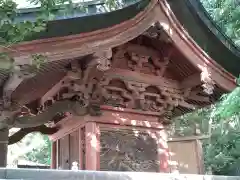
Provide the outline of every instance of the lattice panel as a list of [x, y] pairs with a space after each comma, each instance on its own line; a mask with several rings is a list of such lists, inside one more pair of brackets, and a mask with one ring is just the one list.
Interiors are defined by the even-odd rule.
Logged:
[[129, 130], [105, 130], [101, 129], [101, 133], [100, 140], [101, 144], [100, 157], [100, 170], [105, 171], [123, 171], [154, 172], [158, 172], [159, 166], [156, 141], [151, 136], [146, 133]]

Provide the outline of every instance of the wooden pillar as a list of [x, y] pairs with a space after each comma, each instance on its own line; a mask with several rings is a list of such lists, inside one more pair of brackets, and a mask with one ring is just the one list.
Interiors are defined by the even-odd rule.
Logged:
[[56, 160], [57, 156], [57, 142], [55, 141], [52, 142], [51, 151], [51, 169], [56, 169], [57, 165], [56, 167], [57, 163], [57, 158]]
[[8, 141], [9, 129], [5, 128], [7, 129], [4, 129], [0, 130], [0, 167], [6, 167], [7, 165], [7, 157], [8, 145]]
[[158, 153], [158, 158], [160, 163], [159, 168], [159, 172], [161, 172], [165, 173], [169, 172], [169, 166], [168, 168], [169, 158], [169, 154], [167, 140], [167, 132], [166, 134], [165, 130], [159, 130], [161, 131], [157, 132], [157, 137]]
[[95, 123], [97, 122], [87, 122], [85, 126], [85, 130], [86, 146], [86, 166], [86, 170], [100, 170], [100, 133], [99, 126]]
[[85, 142], [85, 138], [84, 140], [85, 134], [84, 136], [85, 130], [85, 128], [79, 128], [79, 137], [78, 135], [79, 139], [79, 168], [80, 170], [84, 170], [85, 169], [84, 164], [85, 160], [84, 158], [86, 157], [82, 157], [85, 155], [83, 155], [83, 151], [85, 147], [84, 148]]

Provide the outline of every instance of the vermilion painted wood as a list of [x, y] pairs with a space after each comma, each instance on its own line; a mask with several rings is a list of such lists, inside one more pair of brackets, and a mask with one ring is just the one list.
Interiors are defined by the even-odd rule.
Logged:
[[55, 140], [59, 139], [72, 132], [80, 128], [81, 127], [83, 127], [86, 122], [96, 122], [106, 124], [120, 125], [138, 127], [151, 127], [154, 129], [161, 129], [163, 128], [162, 124], [158, 122], [159, 120], [158, 116], [150, 114], [151, 113], [148, 114], [140, 113], [140, 111], [131, 113], [131, 111], [135, 111], [133, 110], [126, 110], [122, 108], [116, 108], [108, 106], [104, 106], [101, 108], [106, 110], [103, 110], [103, 115], [95, 117], [91, 116], [84, 116], [78, 117], [74, 116], [66, 118], [60, 121], [57, 125], [57, 126], [61, 127], [59, 131], [53, 135], [49, 136], [51, 140]]
[[17, 55], [16, 62], [22, 64], [30, 62], [28, 55], [31, 53], [35, 53], [48, 52], [48, 59], [58, 61], [56, 60], [67, 58], [65, 59], [73, 58], [73, 53], [77, 57], [85, 55], [106, 48], [111, 48], [124, 43], [140, 35], [155, 22], [159, 21], [176, 46], [195, 67], [202, 71], [205, 67], [210, 74], [212, 78], [218, 85], [227, 90], [230, 91], [236, 87], [235, 77], [233, 76], [225, 70], [205, 53], [194, 41], [187, 33], [178, 21], [169, 7], [166, 1], [160, 1], [156, 4], [156, 0], [153, 0], [145, 10], [137, 15], [135, 18], [112, 27], [96, 31], [83, 34], [43, 40], [39, 40], [23, 43], [12, 48], [21, 52], [26, 55]]
[[2, 129], [0, 132], [0, 167], [6, 167], [7, 163], [7, 156], [8, 140], [9, 131], [6, 127], [6, 129]]
[[56, 160], [57, 156], [57, 145], [56, 141], [54, 141], [52, 142], [51, 151], [51, 169], [56, 169], [57, 165], [56, 167], [57, 163], [57, 158]]
[[199, 69], [202, 70], [206, 68], [211, 75], [211, 77], [218, 85], [226, 90], [230, 91], [234, 89], [236, 85], [235, 77], [229, 73], [215, 61], [205, 53], [189, 35], [185, 29], [184, 29], [171, 10], [166, 0], [162, 0], [164, 1], [159, 1], [160, 8], [158, 9], [157, 16], [159, 21], [163, 26], [166, 32], [170, 37], [175, 44], [178, 49], [184, 54], [189, 61]]
[[86, 146], [86, 167], [87, 170], [99, 170], [100, 164], [100, 141], [99, 139], [100, 135], [100, 131], [98, 126], [97, 123], [93, 122], [87, 122], [85, 126], [85, 130]]

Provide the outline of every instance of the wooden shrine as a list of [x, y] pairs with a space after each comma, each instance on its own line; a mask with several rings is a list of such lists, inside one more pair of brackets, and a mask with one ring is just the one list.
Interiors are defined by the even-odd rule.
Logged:
[[224, 92], [231, 91], [235, 86], [235, 78], [202, 50], [187, 33], [180, 24], [169, 7], [167, 1], [163, 0], [159, 1], [151, 0], [140, 12], [129, 19], [119, 23], [92, 31], [58, 37], [51, 37], [29, 41], [16, 45], [14, 49], [22, 52], [21, 56], [12, 52], [17, 67], [25, 67], [29, 62], [30, 53], [40, 53], [46, 55], [49, 62], [42, 65], [39, 71], [35, 72], [34, 76], [18, 75], [13, 74], [6, 79], [3, 96], [5, 109], [11, 107], [11, 115], [0, 127], [5, 128], [6, 136], [7, 132], [6, 128], [17, 127], [22, 129], [7, 139], [0, 135], [0, 165], [6, 164], [5, 160], [6, 144], [11, 144], [18, 141], [27, 134], [34, 131], [38, 131], [49, 135], [52, 141], [52, 169], [71, 169], [73, 164], [77, 164], [78, 169], [89, 170], [170, 172], [169, 161], [170, 155], [165, 128], [170, 123], [172, 118], [191, 111], [197, 108], [206, 106], [216, 101]]

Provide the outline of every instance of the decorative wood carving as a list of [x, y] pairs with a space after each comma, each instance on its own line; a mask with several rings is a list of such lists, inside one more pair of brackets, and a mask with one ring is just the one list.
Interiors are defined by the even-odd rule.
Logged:
[[152, 26], [144, 33], [142, 34], [151, 38], [152, 38], [162, 41], [166, 42], [167, 43], [172, 43], [172, 40], [171, 39], [167, 34], [162, 27], [159, 22], [157, 22]]
[[97, 67], [100, 71], [105, 71], [111, 68], [111, 63], [110, 59], [112, 58], [112, 50], [110, 49], [107, 50], [94, 53], [94, 57], [96, 58], [98, 64]]
[[[163, 52], [153, 49], [155, 48], [145, 47], [140, 41], [140, 45], [132, 42], [116, 48], [112, 50], [110, 49], [95, 53], [84, 58], [79, 61], [77, 60], [72, 61], [70, 65], [71, 69], [67, 72], [66, 76], [48, 91], [39, 101], [38, 116], [43, 116], [46, 111], [60, 101], [72, 101], [77, 102], [78, 106], [74, 106], [74, 113], [83, 115], [88, 114], [96, 116], [101, 114], [100, 109], [100, 105], [105, 105], [129, 109], [133, 109], [136, 111], [146, 111], [146, 113], [151, 113], [155, 115], [159, 115], [162, 121], [170, 118], [175, 107], [180, 106], [189, 109], [196, 109], [195, 105], [186, 100], [198, 100], [205, 103], [209, 100], [198, 93], [198, 91], [193, 91], [193, 87], [200, 84], [197, 80], [192, 83], [196, 76], [201, 82], [199, 73], [181, 82], [176, 80], [167, 78], [168, 77], [174, 78], [175, 76], [167, 76], [165, 72], [169, 64], [171, 52], [171, 48]], [[18, 125], [24, 128], [26, 124], [22, 125], [18, 123]], [[33, 127], [32, 123], [27, 127]], [[54, 116], [47, 115], [49, 118]], [[42, 122], [47, 123], [47, 121], [40, 121]]]
[[158, 86], [151, 85], [144, 83], [140, 83], [133, 81], [124, 80], [120, 78], [104, 77], [100, 84], [102, 99], [100, 100], [100, 104], [103, 104], [125, 108], [140, 109], [138, 110], [146, 111], [157, 112], [161, 115], [169, 111], [173, 110], [173, 108], [179, 105], [189, 108], [194, 109], [194, 106], [185, 102], [182, 96], [182, 91], [178, 90], [168, 89]]
[[[9, 109], [10, 107], [13, 108], [13, 104], [12, 105], [11, 99], [12, 101], [12, 95], [13, 91], [15, 91], [18, 86], [26, 79], [31, 78], [34, 76], [35, 76], [34, 69], [32, 68], [30, 68], [30, 66], [25, 65], [23, 66], [15, 66], [13, 67], [13, 71], [10, 73], [8, 78], [6, 82], [4, 83], [2, 100], [2, 104], [1, 104], [3, 109]], [[14, 108], [18, 108], [16, 107], [14, 107]]]
[[156, 76], [163, 76], [167, 66], [169, 62], [169, 57], [164, 57], [162, 54], [155, 50], [144, 46], [129, 43], [124, 46], [120, 48], [118, 48], [114, 56], [113, 57], [113, 67], [118, 68], [128, 69], [134, 71], [146, 74], [150, 74]]

